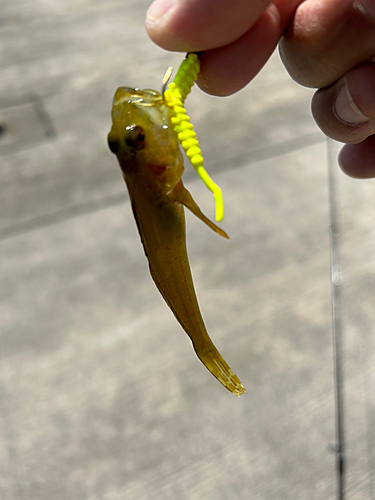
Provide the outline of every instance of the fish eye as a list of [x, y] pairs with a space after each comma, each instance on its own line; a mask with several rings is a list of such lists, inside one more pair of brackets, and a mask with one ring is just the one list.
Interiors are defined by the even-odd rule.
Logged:
[[110, 134], [108, 136], [108, 146], [112, 153], [117, 154], [117, 153], [119, 149], [120, 145], [119, 141]]
[[125, 141], [127, 145], [135, 149], [140, 150], [144, 148], [145, 146], [145, 135], [144, 130], [139, 126], [133, 125], [129, 127], [126, 127], [127, 132]]

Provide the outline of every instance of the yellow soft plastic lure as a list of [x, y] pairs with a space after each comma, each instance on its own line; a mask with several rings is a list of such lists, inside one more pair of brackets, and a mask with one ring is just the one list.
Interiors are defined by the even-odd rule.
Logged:
[[[184, 107], [184, 102], [192, 87], [199, 73], [200, 65], [198, 56], [194, 53], [190, 53], [182, 63], [179, 68], [175, 78], [164, 93], [164, 98], [167, 104], [171, 109], [171, 123], [178, 136], [179, 141], [192, 165], [208, 189], [213, 193], [215, 202], [216, 210], [215, 217], [217, 221], [222, 221], [224, 213], [222, 193], [220, 188], [209, 176], [203, 166], [204, 162], [194, 128]], [[169, 79], [172, 68], [169, 68], [164, 78], [164, 82]]]
[[205, 327], [197, 301], [187, 254], [184, 207], [188, 209], [214, 231], [223, 237], [228, 238], [225, 232], [208, 219], [201, 211], [184, 185], [181, 178], [184, 170], [179, 141], [206, 184], [218, 200], [217, 211], [220, 218], [220, 207], [221, 193], [203, 169], [203, 159], [192, 127], [189, 123], [183, 103], [199, 71], [199, 61], [196, 54], [189, 54], [182, 65], [173, 83], [162, 95], [155, 91], [120, 87], [115, 94], [112, 111], [112, 127], [108, 137], [109, 148], [117, 157], [127, 185], [134, 215], [154, 282], [175, 316], [190, 338], [197, 355], [202, 362], [224, 387], [237, 396], [246, 392], [239, 379], [232, 371], [212, 342]]

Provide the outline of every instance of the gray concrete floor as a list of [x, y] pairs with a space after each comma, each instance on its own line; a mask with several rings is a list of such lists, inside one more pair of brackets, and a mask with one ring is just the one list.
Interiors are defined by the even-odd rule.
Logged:
[[[119, 169], [106, 144], [113, 93], [120, 84], [158, 89], [166, 66], [178, 66], [183, 55], [166, 53], [149, 42], [142, 25], [147, 1], [92, 0], [0, 1], [0, 122], [8, 128], [0, 139], [0, 269], [0, 498], [5, 500], [90, 499], [162, 500], [335, 499], [334, 457], [328, 449], [335, 440], [330, 295], [326, 142], [310, 117], [309, 102], [312, 92], [291, 82], [275, 54], [260, 75], [242, 92], [226, 100], [210, 97], [195, 89], [187, 103], [205, 154], [207, 167], [224, 191], [226, 216], [223, 225], [232, 240], [223, 241], [187, 214], [190, 258], [203, 315], [213, 339], [249, 392], [238, 401], [215, 381], [196, 358], [189, 341], [158, 294], [150, 278]], [[374, 499], [375, 439], [375, 298], [374, 182], [355, 182], [339, 173], [344, 275], [345, 427], [347, 443], [347, 491], [349, 499]], [[188, 164], [184, 182], [207, 214], [213, 216], [213, 201]]]

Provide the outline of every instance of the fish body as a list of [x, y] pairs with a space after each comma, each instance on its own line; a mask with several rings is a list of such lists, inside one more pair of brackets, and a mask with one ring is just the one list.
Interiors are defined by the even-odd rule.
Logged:
[[129, 192], [132, 208], [146, 256], [148, 260], [151, 275], [158, 289], [179, 322], [192, 341], [197, 356], [216, 378], [230, 391], [238, 396], [246, 391], [237, 377], [232, 371], [213, 344], [208, 334], [201, 314], [196, 296], [187, 253], [184, 206], [188, 208], [199, 218], [213, 230], [222, 236], [227, 237], [226, 233], [204, 216], [183, 184], [181, 179], [184, 169], [182, 156], [177, 136], [170, 123], [170, 112], [161, 95], [154, 91], [120, 87], [115, 94], [112, 112], [113, 125], [108, 137], [109, 147], [117, 156]]

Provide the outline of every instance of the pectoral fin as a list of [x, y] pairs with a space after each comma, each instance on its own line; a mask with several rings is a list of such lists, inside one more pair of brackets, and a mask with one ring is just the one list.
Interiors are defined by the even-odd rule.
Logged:
[[229, 239], [229, 236], [220, 228], [210, 220], [203, 214], [198, 206], [195, 202], [190, 193], [183, 185], [182, 181], [180, 181], [173, 190], [170, 195], [175, 201], [180, 203], [190, 210], [197, 217], [216, 233], [225, 238]]

